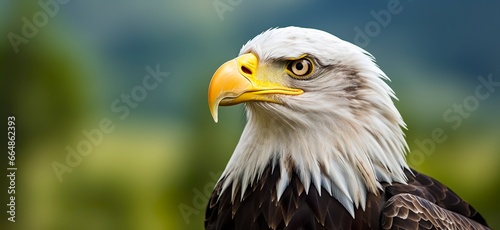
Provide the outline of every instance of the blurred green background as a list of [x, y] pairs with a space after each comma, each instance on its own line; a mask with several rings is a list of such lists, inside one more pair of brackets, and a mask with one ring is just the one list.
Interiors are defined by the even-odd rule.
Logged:
[[[2, 93], [2, 125], [6, 130], [7, 116], [16, 115], [17, 182], [16, 187], [16, 223], [7, 222], [6, 205], [1, 212], [0, 229], [93, 229], [203, 229], [204, 210], [208, 195], [235, 147], [245, 122], [242, 106], [221, 109], [219, 125], [214, 123], [208, 110], [206, 94], [210, 78], [219, 65], [236, 56], [241, 46], [249, 39], [268, 28], [292, 25], [322, 29], [363, 47], [377, 58], [379, 64], [392, 80], [390, 84], [400, 99], [396, 104], [408, 124], [407, 139], [413, 154], [408, 159], [413, 167], [445, 183], [480, 211], [493, 228], [500, 228], [500, 87], [496, 86], [486, 99], [474, 101], [475, 90], [481, 83], [478, 77], [492, 75], [494, 81], [500, 82], [500, 26], [499, 1], [456, 1], [452, 2], [394, 1], [363, 2], [359, 1], [257, 1], [243, 0], [167, 1], [97, 0], [57, 2], [53, 0], [27, 1], [4, 0], [0, 2], [0, 70]], [[59, 182], [53, 167], [54, 162], [67, 165], [68, 148], [89, 150], [81, 160], [70, 159], [74, 164]], [[140, 91], [148, 67], [169, 73], [154, 89]], [[101, 136], [95, 133], [103, 119], [109, 119], [114, 130]], [[2, 177], [0, 192], [1, 204], [8, 204], [7, 177]], [[400, 10], [379, 23], [375, 15], [394, 6]], [[91, 132], [98, 141], [90, 147], [80, 144], [90, 139], [83, 132]], [[446, 135], [446, 141], [431, 141], [436, 128]], [[141, 99], [125, 104], [126, 96], [132, 93]], [[467, 110], [460, 114], [456, 108], [465, 101]], [[0, 160], [2, 167], [7, 169], [6, 152]], [[111, 107], [128, 105], [129, 113]], [[368, 34], [363, 41], [357, 34], [359, 29]]]

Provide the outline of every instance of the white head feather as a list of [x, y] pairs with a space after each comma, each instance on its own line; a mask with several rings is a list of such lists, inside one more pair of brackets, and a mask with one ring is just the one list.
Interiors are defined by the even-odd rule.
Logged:
[[379, 69], [371, 55], [362, 49], [323, 31], [294, 27], [269, 29], [257, 36], [242, 47], [240, 54], [252, 52], [259, 58], [259, 65], [273, 65], [277, 60], [294, 59], [306, 55], [315, 60], [316, 67], [312, 79], [304, 80], [293, 79], [284, 72], [282, 77], [286, 79], [286, 87], [304, 89], [304, 94], [296, 96], [276, 95], [282, 103], [250, 102], [246, 104], [248, 121], [237, 146], [221, 178], [225, 178], [223, 186], [223, 192], [232, 184], [233, 199], [237, 188], [243, 194], [255, 179], [260, 178], [265, 168], [272, 162], [281, 168], [280, 180], [277, 185], [278, 200], [289, 183], [290, 172], [294, 169], [308, 193], [311, 184], [321, 193], [322, 187], [341, 202], [354, 217], [354, 208], [361, 206], [364, 210], [367, 192], [378, 194], [381, 182], [393, 182], [406, 183], [404, 169], [408, 168], [404, 157], [407, 146], [402, 129], [405, 124], [393, 103], [394, 93], [384, 80], [390, 79]]

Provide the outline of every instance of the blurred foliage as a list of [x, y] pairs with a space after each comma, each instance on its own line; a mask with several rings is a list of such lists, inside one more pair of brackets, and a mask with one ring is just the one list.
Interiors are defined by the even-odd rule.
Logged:
[[[212, 1], [92, 1], [70, 1], [59, 8], [27, 43], [19, 45], [19, 53], [15, 52], [7, 36], [11, 32], [22, 36], [23, 16], [30, 20], [42, 9], [38, 1], [3, 1], [0, 5], [0, 31], [4, 38], [0, 44], [0, 71], [2, 91], [2, 119], [12, 114], [17, 117], [17, 223], [9, 224], [5, 211], [1, 216], [0, 229], [203, 229], [204, 209], [211, 188], [222, 171], [237, 142], [245, 121], [242, 106], [221, 109], [219, 124], [215, 125], [208, 111], [206, 94], [211, 75], [221, 63], [235, 57], [240, 47], [249, 39], [266, 29], [278, 26], [296, 25], [322, 29], [354, 43], [355, 27], [364, 28], [367, 22], [375, 21], [370, 11], [378, 12], [388, 7], [385, 2], [362, 4], [347, 2], [323, 2], [305, 3], [298, 1], [243, 1], [229, 6], [228, 11], [218, 14]], [[496, 2], [429, 3], [401, 1], [402, 12], [392, 16], [389, 24], [373, 37], [365, 48], [377, 58], [379, 64], [392, 80], [391, 85], [400, 99], [396, 103], [408, 125], [407, 139], [412, 151], [423, 151], [417, 143], [430, 138], [434, 129], [442, 128], [448, 138], [442, 143], [435, 143], [435, 150], [413, 167], [442, 181], [476, 207], [494, 228], [499, 228], [500, 160], [500, 92], [494, 92], [463, 120], [458, 129], [451, 128], [452, 123], [443, 120], [444, 112], [474, 93], [480, 75], [500, 79], [499, 62], [500, 17], [496, 11], [500, 5]], [[102, 140], [59, 182], [52, 167], [54, 161], [65, 164], [68, 153], [67, 146], [74, 149], [88, 138], [81, 132], [97, 129], [103, 118], [110, 119], [114, 128], [113, 132], [103, 134]], [[158, 66], [170, 75], [133, 108], [125, 119], [119, 119], [121, 114], [111, 109], [112, 103], [142, 84], [148, 66]], [[8, 196], [2, 187], [2, 203], [7, 203]], [[2, 178], [1, 185], [7, 184], [7, 178]], [[7, 165], [3, 156], [0, 165]]]

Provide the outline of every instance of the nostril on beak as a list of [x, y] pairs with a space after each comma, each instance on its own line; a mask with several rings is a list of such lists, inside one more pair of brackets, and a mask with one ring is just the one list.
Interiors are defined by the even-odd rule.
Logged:
[[241, 70], [243, 73], [250, 74], [251, 76], [252, 72], [252, 71], [246, 67], [245, 66], [241, 66]]

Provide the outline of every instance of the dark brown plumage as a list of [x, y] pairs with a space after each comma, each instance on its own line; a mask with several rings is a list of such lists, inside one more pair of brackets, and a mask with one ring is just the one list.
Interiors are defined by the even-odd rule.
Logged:
[[[318, 194], [314, 185], [307, 195], [298, 177], [294, 172], [291, 178], [291, 182], [279, 201], [276, 201], [276, 185], [279, 178], [279, 168], [275, 168], [273, 173], [271, 167], [267, 167], [260, 180], [255, 180], [253, 186], [246, 191], [242, 200], [238, 199], [241, 195], [240, 191], [236, 191], [235, 202], [231, 204], [231, 192], [227, 191], [221, 194], [221, 186], [223, 179], [219, 182], [210, 199], [206, 213], [205, 228], [209, 230], [256, 229], [306, 229], [310, 230], [321, 229], [449, 229], [456, 227], [460, 229], [488, 229], [486, 221], [474, 208], [455, 194], [452, 190], [430, 177], [415, 171], [405, 171], [408, 181], [407, 185], [396, 183], [392, 185], [383, 182], [383, 191], [378, 196], [372, 193], [368, 194], [365, 212], [360, 208], [356, 209], [354, 219], [338, 201], [323, 189], [321, 197]], [[458, 226], [450, 226], [449, 223], [461, 224]]]

